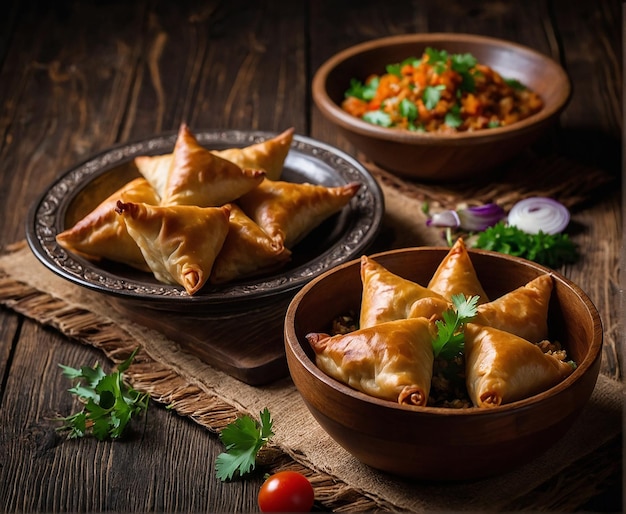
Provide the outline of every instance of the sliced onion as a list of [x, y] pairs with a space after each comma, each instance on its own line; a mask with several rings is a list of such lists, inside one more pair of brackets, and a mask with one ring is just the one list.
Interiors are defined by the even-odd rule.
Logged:
[[508, 217], [508, 224], [515, 226], [521, 230], [534, 235], [540, 231], [547, 234], [556, 234], [564, 231], [568, 225], [570, 220], [570, 214], [568, 209], [564, 205], [553, 199], [545, 197], [532, 197], [520, 201], [513, 206], [510, 211]]
[[460, 221], [459, 216], [456, 211], [452, 210], [447, 210], [433, 214], [431, 218], [427, 220], [426, 224], [429, 226], [458, 228], [461, 224]]

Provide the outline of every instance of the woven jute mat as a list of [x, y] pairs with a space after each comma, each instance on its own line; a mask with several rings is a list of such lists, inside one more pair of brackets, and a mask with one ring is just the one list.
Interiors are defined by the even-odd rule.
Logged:
[[[478, 481], [458, 483], [423, 483], [402, 480], [364, 466], [334, 442], [313, 419], [289, 378], [261, 387], [247, 385], [211, 367], [161, 334], [134, 323], [118, 312], [107, 298], [68, 282], [52, 273], [35, 258], [23, 241], [6, 248], [0, 258], [0, 304], [61, 332], [73, 341], [97, 347], [113, 363], [121, 363], [136, 347], [141, 348], [126, 375], [137, 390], [149, 393], [153, 400], [202, 425], [213, 437], [240, 414], [256, 415], [267, 406], [274, 420], [275, 432], [270, 447], [262, 450], [259, 464], [271, 472], [286, 468], [299, 470], [309, 477], [316, 491], [316, 498], [325, 508], [337, 511], [359, 511], [382, 510], [422, 512], [435, 511], [501, 511], [521, 509], [572, 510], [593, 495], [600, 483], [619, 469], [619, 463], [614, 454], [620, 443], [622, 415], [622, 384], [601, 375], [589, 403], [566, 435], [535, 461], [501, 476]], [[433, 196], [441, 192], [428, 186], [409, 184], [379, 170], [372, 172], [381, 180], [386, 200], [385, 224], [390, 230], [384, 230], [379, 246], [398, 247], [440, 243], [438, 234], [426, 228], [420, 206], [425, 194]]]

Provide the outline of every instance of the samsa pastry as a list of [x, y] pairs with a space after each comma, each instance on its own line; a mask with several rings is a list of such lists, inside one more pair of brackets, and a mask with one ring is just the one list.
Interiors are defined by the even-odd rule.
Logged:
[[479, 295], [478, 304], [487, 303], [489, 299], [479, 280], [464, 242], [460, 237], [441, 262], [430, 281], [427, 287], [450, 301], [454, 295], [459, 294], [466, 296], [466, 297]]
[[163, 196], [173, 161], [172, 154], [165, 154], [153, 156], [143, 155], [134, 158], [134, 163], [140, 173], [154, 189], [160, 198]]
[[281, 267], [290, 260], [291, 252], [279, 242], [272, 239], [235, 204], [228, 204], [230, 211], [229, 228], [227, 237], [214, 263], [212, 272], [209, 281], [214, 284], [220, 284], [274, 270]]
[[271, 180], [279, 180], [282, 173], [283, 167], [293, 139], [294, 129], [290, 128], [280, 134], [267, 140], [241, 148], [230, 148], [222, 150], [213, 150], [212, 153], [232, 162], [244, 169], [260, 169], [265, 171], [267, 178]]
[[525, 285], [514, 290], [490, 302], [477, 306], [478, 314], [474, 321], [480, 324], [486, 325], [512, 333], [533, 343], [537, 343], [548, 338], [548, 314], [550, 299], [553, 287], [553, 279], [551, 275], [546, 274], [533, 279]]
[[139, 248], [132, 237], [128, 234], [125, 223], [118, 215], [115, 210], [118, 201], [142, 203], [155, 205], [159, 203], [159, 198], [155, 191], [144, 178], [138, 178], [131, 181], [105, 199], [72, 227], [60, 233], [56, 237], [57, 242], [65, 249], [96, 262], [105, 259], [125, 264], [143, 271], [150, 270]]
[[[294, 128], [289, 128], [273, 138], [241, 148], [229, 148], [222, 150], [209, 150], [212, 154], [232, 162], [243, 169], [261, 170], [265, 172], [265, 176], [272, 180], [278, 180], [281, 176], [285, 161], [291, 146], [294, 132]], [[153, 156], [138, 156], [133, 160], [141, 175], [145, 177], [155, 189], [162, 198], [173, 161], [173, 153]]]
[[315, 353], [317, 366], [328, 375], [360, 391], [375, 397], [409, 405], [423, 406], [427, 404], [431, 384], [434, 360], [432, 342], [435, 336], [433, 325], [423, 317], [391, 321], [354, 331], [347, 334], [331, 336], [327, 334], [311, 333], [305, 336]]
[[129, 234], [136, 242], [155, 277], [163, 283], [182, 285], [190, 296], [202, 288], [209, 278], [215, 260], [226, 238], [229, 227], [229, 207], [165, 206], [152, 206], [145, 204], [118, 201], [117, 212], [126, 225]]
[[573, 367], [552, 354], [544, 353], [537, 345], [513, 334], [501, 330], [468, 322], [464, 327], [466, 368], [466, 384], [470, 398], [475, 406], [490, 408], [520, 400], [542, 392], [557, 384], [572, 373]]
[[356, 194], [362, 184], [356, 182], [334, 187], [304, 183], [295, 183], [265, 179], [260, 185], [240, 198], [237, 203], [250, 218], [254, 221], [273, 239], [280, 242], [286, 247], [291, 249], [308, 234], [325, 220], [345, 207]]
[[362, 296], [359, 326], [364, 328], [376, 325], [383, 322], [412, 317], [440, 318], [443, 312], [452, 305], [440, 295], [412, 281], [403, 278], [393, 273], [370, 257], [362, 255], [360, 269], [362, 285]]
[[180, 128], [173, 153], [173, 159], [161, 200], [161, 205], [194, 205], [200, 207], [213, 207], [220, 206], [233, 201], [257, 186], [262, 182], [265, 176], [265, 172], [261, 170], [242, 169], [237, 165], [212, 153], [200, 145], [187, 126], [183, 123]]

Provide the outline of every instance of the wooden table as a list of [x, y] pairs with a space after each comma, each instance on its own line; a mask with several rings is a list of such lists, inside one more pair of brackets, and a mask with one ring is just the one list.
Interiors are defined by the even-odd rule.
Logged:
[[[313, 106], [310, 91], [311, 76], [322, 62], [338, 50], [372, 38], [412, 32], [469, 32], [505, 38], [534, 48], [560, 61], [571, 76], [575, 92], [561, 119], [561, 126], [546, 142], [564, 155], [619, 176], [621, 167], [622, 96], [621, 12], [618, 0], [575, 2], [565, 0], [513, 2], [468, 0], [383, 1], [245, 1], [75, 1], [37, 2], [27, 0], [11, 2], [0, 19], [0, 134], [0, 240], [3, 246], [23, 239], [27, 210], [46, 185], [67, 168], [112, 145], [176, 129], [182, 120], [195, 128], [257, 129], [277, 132], [293, 125], [298, 132], [355, 153]], [[193, 422], [155, 405], [142, 438], [124, 443], [99, 442], [91, 438], [68, 443], [56, 434], [50, 418], [71, 409], [72, 401], [57, 363], [79, 366], [103, 360], [101, 354], [6, 309], [0, 309], [0, 508], [6, 512], [169, 511], [254, 511], [261, 477], [225, 485], [214, 477], [215, 457], [224, 449], [219, 441]], [[620, 378], [619, 265], [622, 215], [619, 185], [574, 213], [574, 220], [585, 229], [574, 237], [584, 250], [583, 261], [562, 271], [588, 293], [603, 317], [606, 342], [602, 373]], [[608, 511], [621, 510], [621, 476], [599, 486], [596, 498], [581, 498], [582, 507]]]

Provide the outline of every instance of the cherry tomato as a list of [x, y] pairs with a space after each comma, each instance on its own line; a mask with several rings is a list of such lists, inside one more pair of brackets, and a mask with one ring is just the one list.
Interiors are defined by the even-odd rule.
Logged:
[[314, 491], [312, 486], [308, 479], [300, 473], [293, 471], [283, 471], [270, 476], [263, 484], [260, 489], [258, 497], [258, 503], [262, 512], [309, 512], [313, 506], [314, 500]]

